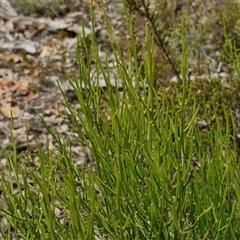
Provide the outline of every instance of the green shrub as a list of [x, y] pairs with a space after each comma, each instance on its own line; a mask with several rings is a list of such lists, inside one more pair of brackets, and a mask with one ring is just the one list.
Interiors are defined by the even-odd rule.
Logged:
[[[194, 83], [187, 80], [187, 48], [185, 38], [184, 23], [182, 27], [180, 82], [172, 85], [171, 93], [164, 88], [155, 90], [155, 62], [153, 57], [155, 45], [154, 39], [147, 24], [141, 65], [139, 62], [137, 45], [135, 41], [133, 24], [127, 8], [125, 8], [128, 23], [127, 56], [122, 55], [117, 37], [116, 39], [111, 24], [105, 13], [109, 34], [113, 36], [111, 46], [115, 60], [114, 64], [115, 78], [112, 78], [109, 62], [101, 62], [98, 53], [98, 45], [93, 36], [80, 35], [76, 52], [79, 72], [72, 72], [69, 81], [77, 96], [79, 108], [73, 108], [62, 91], [66, 108], [66, 116], [70, 119], [76, 139], [83, 148], [86, 164], [79, 167], [74, 160], [71, 149], [71, 142], [58, 133], [42, 119], [46, 128], [58, 145], [57, 149], [44, 151], [39, 145], [38, 152], [40, 167], [31, 170], [19, 164], [15, 143], [11, 153], [6, 153], [11, 179], [7, 181], [3, 172], [1, 186], [6, 207], [1, 206], [1, 214], [7, 218], [8, 224], [2, 234], [5, 239], [174, 239], [240, 239], [239, 208], [240, 197], [239, 180], [240, 172], [237, 161], [237, 147], [233, 138], [236, 134], [234, 120], [231, 110], [223, 105], [221, 115], [216, 107], [215, 102], [199, 96]], [[92, 62], [95, 62], [95, 80], [98, 84], [102, 77], [107, 84], [104, 88], [92, 84]], [[12, 186], [13, 181], [18, 188], [17, 195]], [[111, 83], [115, 80], [115, 86]]]

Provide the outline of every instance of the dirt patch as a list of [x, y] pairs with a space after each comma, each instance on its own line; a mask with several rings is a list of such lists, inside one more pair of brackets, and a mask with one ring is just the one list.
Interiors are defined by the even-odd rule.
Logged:
[[[61, 91], [59, 89], [58, 84], [60, 84], [68, 96], [73, 105], [76, 98], [73, 91], [69, 90], [69, 85], [66, 79], [66, 73], [70, 70], [77, 70], [76, 57], [75, 51], [77, 42], [77, 34], [81, 34], [83, 30], [82, 25], [83, 24], [86, 36], [92, 32], [90, 13], [90, 1], [83, 1], [78, 4], [70, 11], [62, 11], [61, 14], [52, 11], [52, 17], [38, 16], [24, 16], [5, 3], [4, 7], [5, 11], [0, 11], [0, 59], [1, 63], [0, 74], [0, 127], [1, 163], [5, 162], [4, 157], [3, 150], [10, 146], [12, 141], [9, 129], [11, 116], [14, 119], [12, 132], [17, 142], [18, 151], [21, 152], [27, 149], [34, 153], [37, 147], [35, 139], [45, 148], [48, 140], [48, 145], [54, 147], [55, 143], [47, 133], [39, 117], [36, 113], [37, 112], [44, 118], [47, 123], [57, 128], [60, 133], [71, 134], [66, 119], [60, 114], [65, 108], [62, 103]], [[95, 18], [95, 35], [98, 40], [102, 50], [99, 54], [104, 55], [104, 49], [107, 45], [109, 38], [107, 33], [106, 24], [103, 19], [103, 11], [100, 3], [93, 1], [93, 11]], [[123, 5], [117, 2], [114, 9], [110, 11], [109, 15], [112, 20], [113, 25], [116, 26], [116, 34], [124, 36], [123, 13]], [[106, 8], [110, 5], [106, 3]]]

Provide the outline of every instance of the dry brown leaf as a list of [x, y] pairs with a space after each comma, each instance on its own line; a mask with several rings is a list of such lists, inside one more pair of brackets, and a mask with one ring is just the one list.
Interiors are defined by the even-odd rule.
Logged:
[[22, 60], [22, 56], [18, 54], [9, 54], [11, 55], [7, 55], [3, 57], [4, 60], [9, 61], [13, 60], [14, 62], [15, 63], [23, 61]]
[[38, 97], [38, 93], [35, 93], [31, 91], [24, 99], [25, 102], [29, 102], [29, 101]]
[[48, 46], [42, 46], [42, 50], [40, 56], [38, 57], [42, 58], [50, 56], [52, 53], [52, 48]]
[[15, 85], [10, 88], [10, 91], [15, 92], [17, 90], [23, 95], [27, 95], [25, 94], [29, 93], [29, 82], [30, 84], [33, 80], [34, 79], [30, 76], [25, 76], [23, 77], [22, 77], [17, 81]]
[[30, 19], [28, 19], [22, 22], [22, 24], [26, 26], [30, 26], [30, 27], [34, 26], [34, 24], [32, 20]]
[[32, 81], [32, 78], [28, 77], [23, 77], [25, 78], [21, 78], [20, 82], [19, 80], [20, 84], [18, 90], [23, 94], [25, 95], [26, 94], [29, 92], [29, 83], [33, 82]]
[[3, 105], [0, 109], [1, 112], [4, 117], [11, 118], [11, 117], [13, 118], [17, 118], [19, 116], [20, 112], [20, 110], [18, 106], [13, 106], [13, 108], [10, 104], [7, 104]]
[[1, 81], [0, 82], [0, 88], [5, 87], [10, 87], [13, 83], [14, 82], [10, 79], [5, 79]]
[[83, 12], [79, 11], [77, 12], [72, 12], [67, 15], [68, 18], [74, 18], [80, 16], [84, 15], [83, 14]]
[[47, 24], [45, 21], [44, 23], [41, 23], [38, 27], [39, 32], [40, 31], [46, 28]]

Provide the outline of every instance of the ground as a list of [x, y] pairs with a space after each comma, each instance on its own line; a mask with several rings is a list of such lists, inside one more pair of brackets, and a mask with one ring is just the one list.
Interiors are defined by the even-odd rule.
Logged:
[[[7, 14], [7, 10], [1, 18], [1, 48], [0, 57], [1, 61], [0, 76], [0, 128], [1, 162], [5, 163], [3, 151], [11, 144], [11, 134], [9, 130], [11, 115], [13, 119], [12, 133], [16, 140], [19, 153], [23, 152], [27, 150], [34, 153], [37, 147], [36, 138], [41, 145], [46, 149], [47, 139], [50, 148], [53, 148], [55, 143], [47, 133], [36, 111], [44, 118], [47, 123], [56, 127], [60, 133], [69, 135], [70, 133], [68, 122], [60, 113], [66, 108], [62, 105], [63, 100], [59, 85], [66, 94], [69, 100], [72, 104], [76, 104], [76, 97], [74, 93], [71, 89], [66, 79], [66, 75], [71, 71], [77, 71], [76, 54], [77, 34], [82, 32], [82, 23], [87, 35], [91, 34], [90, 5], [89, 1], [84, 1], [75, 6], [74, 9], [64, 9], [64, 4], [62, 12], [58, 12], [52, 8], [46, 6], [45, 13], [35, 13], [29, 16], [23, 15], [18, 8], [15, 13]], [[103, 13], [102, 8], [99, 3], [93, 1], [93, 6], [96, 24], [95, 34], [98, 41], [102, 43], [102, 51], [98, 54], [104, 54], [104, 46], [108, 39], [106, 31], [106, 25], [103, 20]], [[122, 17], [121, 13], [123, 9], [121, 4], [116, 3], [115, 6], [113, 23], [117, 30], [116, 32], [120, 37], [122, 29], [121, 21]], [[79, 145], [74, 151], [79, 154]], [[38, 164], [37, 158], [34, 164]]]

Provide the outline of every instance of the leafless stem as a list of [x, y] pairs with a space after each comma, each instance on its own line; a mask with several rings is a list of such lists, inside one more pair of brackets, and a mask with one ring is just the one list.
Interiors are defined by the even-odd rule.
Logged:
[[170, 56], [169, 52], [159, 30], [159, 27], [156, 21], [157, 16], [158, 15], [153, 12], [150, 11], [149, 6], [149, 1], [146, 2], [146, 0], [140, 0], [140, 5], [138, 0], [127, 0], [127, 2], [129, 6], [129, 8], [134, 10], [140, 14], [140, 16], [141, 16], [147, 20], [150, 25], [155, 37], [156, 44], [161, 48], [167, 60], [171, 66], [174, 73], [177, 77], [180, 82], [182, 82], [179, 72], [176, 67]]

